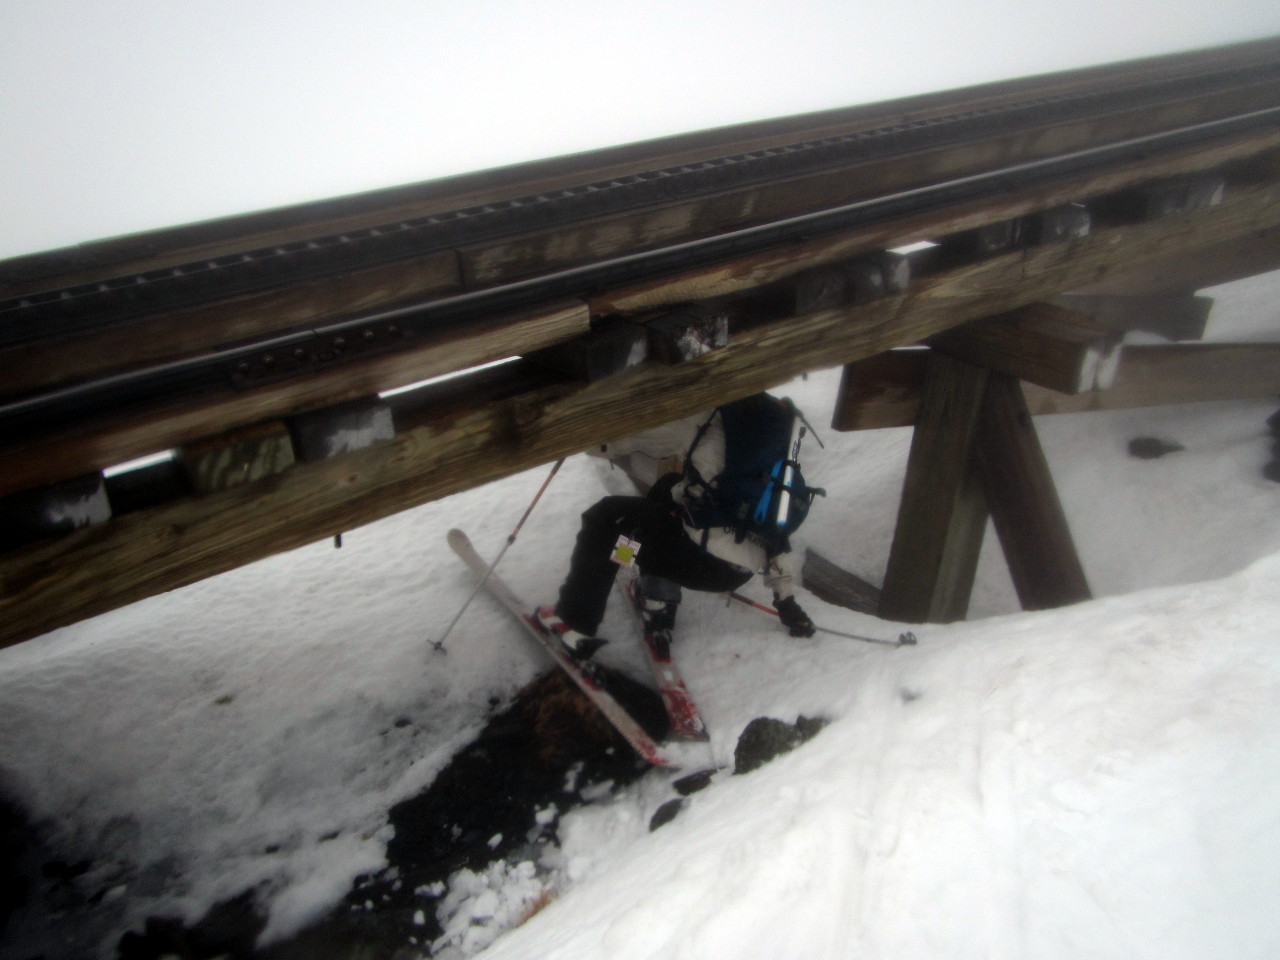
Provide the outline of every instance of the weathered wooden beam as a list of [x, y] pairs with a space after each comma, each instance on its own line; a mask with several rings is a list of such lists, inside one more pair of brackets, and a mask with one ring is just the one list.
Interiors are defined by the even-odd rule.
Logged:
[[889, 351], [845, 365], [837, 395], [831, 425], [834, 430], [843, 432], [911, 426], [915, 422], [923, 389], [926, 364], [930, 351], [922, 346]]
[[802, 574], [802, 582], [805, 588], [824, 601], [870, 615], [877, 615], [880, 607], [880, 590], [871, 583], [840, 567], [811, 548], [806, 548]]
[[1017, 378], [994, 372], [988, 380], [973, 450], [985, 497], [1017, 592], [1024, 610], [1052, 609], [1091, 598], [1091, 593], [1070, 530]]
[[[728, 347], [673, 367], [647, 364], [591, 384], [545, 388], [474, 408], [453, 410], [446, 419], [412, 426], [390, 442], [316, 464], [304, 464], [262, 483], [139, 512], [52, 542], [0, 555], [0, 644], [12, 643], [74, 621], [356, 527], [397, 512], [680, 417], [779, 384], [807, 370], [846, 363], [920, 341], [967, 320], [1007, 311], [1079, 286], [1114, 262], [1117, 249], [1132, 261], [1163, 255], [1171, 248], [1193, 249], [1207, 238], [1177, 217], [1155, 223], [1107, 230], [1065, 244], [1036, 247], [915, 281], [905, 294], [866, 304], [776, 321], [733, 335]], [[1280, 216], [1276, 195], [1263, 189], [1185, 219], [1213, 218], [1214, 231], [1248, 231], [1261, 219]], [[21, 459], [5, 462], [0, 478], [8, 477], [10, 464], [22, 469]], [[161, 444], [148, 442], [137, 452], [146, 454]]]
[[1267, 399], [1280, 395], [1280, 343], [1150, 345], [1125, 347], [1115, 383], [1108, 391], [1072, 397], [1046, 391], [1027, 390], [1027, 402], [1033, 415], [1201, 402]]
[[460, 275], [453, 251], [442, 251], [420, 259], [341, 274], [292, 286], [287, 289], [239, 296], [191, 308], [149, 315], [80, 335], [43, 340], [0, 349], [0, 369], [7, 371], [0, 386], [0, 396], [16, 396], [61, 384], [188, 356], [228, 343], [253, 339], [347, 317], [365, 315], [400, 304], [442, 295], [460, 287]]
[[1182, 293], [1160, 295], [1076, 294], [1060, 295], [1049, 302], [1055, 305], [1086, 314], [1109, 329], [1123, 331], [1139, 330], [1156, 334], [1172, 341], [1194, 341], [1202, 339], [1213, 304], [1213, 298]]
[[[1258, 155], [1280, 146], [1280, 130], [1230, 142], [1195, 148], [1117, 169], [1067, 179], [1045, 187], [1012, 191], [999, 198], [967, 202], [845, 232], [713, 266], [605, 291], [589, 300], [593, 315], [640, 313], [684, 303], [734, 295], [794, 277], [807, 270], [997, 222], [1031, 214], [1116, 190], [1140, 178], [1172, 176]], [[1201, 236], [1197, 249], [1223, 244], [1238, 236], [1250, 236], [1239, 249], [1252, 250], [1253, 237], [1275, 225], [1264, 213], [1245, 228]], [[1120, 267], [1134, 268], [1137, 264], [1118, 251], [1114, 261], [1077, 282], [1088, 293], [1101, 284]], [[1198, 211], [1186, 218], [1216, 231], [1234, 216], [1216, 211]], [[1241, 209], [1241, 198], [1260, 196], [1256, 188], [1229, 192], [1222, 204], [1250, 221], [1250, 212]], [[1050, 244], [1046, 248], [1072, 247], [1088, 238], [1078, 238], [1062, 245]], [[1171, 229], [1166, 221], [1142, 225], [1156, 230]], [[1114, 237], [1114, 227], [1095, 232]], [[1165, 258], [1179, 254], [1177, 248], [1164, 252]]]
[[445, 335], [400, 352], [376, 356], [309, 377], [298, 378], [243, 391], [227, 391], [215, 397], [145, 411], [101, 427], [76, 430], [0, 450], [0, 496], [54, 482], [62, 478], [104, 468], [254, 423], [366, 396], [475, 365], [529, 352], [586, 333], [591, 322], [585, 305], [573, 302], [511, 317], [484, 330], [460, 335]]
[[1116, 264], [1103, 275], [1072, 289], [1071, 293], [1090, 294], [1150, 295], [1185, 294], [1267, 272], [1280, 269], [1280, 228], [1260, 225], [1257, 229], [1220, 238], [1208, 237], [1209, 242], [1193, 252], [1183, 252], [1147, 261]]
[[[465, 342], [448, 342], [368, 361], [356, 368], [256, 391], [197, 408], [178, 407], [117, 424], [108, 430], [74, 433], [0, 453], [0, 494], [37, 486], [196, 439], [201, 436], [319, 404], [329, 404], [403, 382], [498, 358], [497, 354], [527, 352], [566, 336], [566, 330], [549, 336], [534, 322], [515, 325], [511, 341], [504, 343], [488, 332]], [[838, 260], [899, 241], [1019, 209], [1030, 212], [1056, 196], [1116, 181], [1101, 175], [1065, 186], [1002, 200], [1002, 205], [979, 204], [909, 219], [889, 227], [881, 226], [759, 257], [599, 298], [596, 304], [601, 312], [627, 312], [759, 286], [825, 261]], [[1156, 253], [1167, 257], [1185, 246], [1199, 247], [1221, 236], [1250, 236], [1276, 219], [1276, 204], [1268, 189], [1243, 191], [1209, 212], [1103, 233], [1117, 243], [1115, 255], [1092, 261], [1093, 268], [1069, 282], [1082, 284], [1125, 264], [1144, 261]], [[1198, 149], [1141, 169], [1146, 173], [1176, 171], [1182, 167], [1253, 154], [1272, 141], [1254, 136], [1238, 143]], [[1087, 242], [1087, 237], [1072, 242], [1008, 255], [1025, 257], [1029, 270], [1046, 255]], [[1202, 234], [1196, 244], [1185, 243], [1178, 230], [1189, 223]], [[1046, 297], [1060, 293], [1061, 287], [1044, 288]], [[1121, 250], [1119, 240], [1130, 235], [1135, 239]], [[581, 315], [576, 333], [585, 329], [586, 315]]]
[[925, 385], [916, 421], [898, 517], [881, 595], [879, 616], [901, 622], [949, 622], [965, 618], [988, 514], [974, 469], [971, 454], [989, 374], [985, 369], [934, 353], [926, 363]]
[[1109, 388], [1114, 378], [1119, 360], [1122, 335], [1101, 327], [1087, 316], [1045, 303], [1030, 304], [1004, 315], [968, 323], [931, 339], [930, 346], [954, 357], [1055, 390], [1070, 394]]
[[[1131, 346], [1124, 347], [1115, 379], [1109, 390], [1073, 395], [1024, 384], [1026, 403], [1033, 416], [1198, 402], [1264, 399], [1280, 395], [1280, 343], [1245, 343], [1241, 344], [1178, 344]], [[867, 358], [845, 367], [832, 422], [833, 429], [842, 431], [902, 427], [913, 424], [923, 387], [926, 351], [906, 349]]]
[[[1229, 108], [1224, 98], [1212, 94], [1172, 106], [1125, 109], [1099, 118], [1056, 124], [1051, 138], [1042, 131], [1011, 131], [968, 144], [943, 144], [892, 157], [871, 159], [854, 167], [822, 170], [738, 188], [730, 177], [721, 191], [684, 202], [649, 205], [615, 216], [527, 233], [495, 243], [473, 245], [459, 250], [465, 283], [469, 286], [498, 283], [696, 237], [713, 235], [756, 223], [768, 222], [839, 204], [859, 201], [990, 169], [1000, 157], [1026, 161], [1109, 142], [1121, 135], [1133, 137], [1156, 131], [1174, 119], [1181, 124], [1247, 108], [1248, 102], [1270, 105], [1260, 89], [1233, 93]], [[1079, 195], [1064, 197], [1056, 206], [1079, 200]]]

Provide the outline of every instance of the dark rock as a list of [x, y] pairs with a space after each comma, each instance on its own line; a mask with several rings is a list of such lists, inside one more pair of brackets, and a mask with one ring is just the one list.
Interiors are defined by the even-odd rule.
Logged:
[[743, 774], [756, 769], [778, 756], [791, 750], [815, 736], [827, 723], [825, 719], [800, 717], [794, 725], [772, 718], [757, 718], [749, 723], [740, 737], [735, 750], [735, 774]]
[[650, 832], [654, 831], [673, 820], [685, 807], [688, 801], [682, 797], [672, 799], [661, 805], [653, 815], [650, 821], [649, 828]]
[[1172, 453], [1181, 451], [1186, 448], [1175, 442], [1168, 441], [1153, 437], [1140, 437], [1130, 441], [1128, 447], [1129, 455], [1141, 459], [1157, 459]]
[[716, 773], [716, 769], [712, 768], [687, 775], [674, 781], [672, 785], [679, 794], [686, 797], [707, 787]]
[[1271, 415], [1266, 422], [1272, 436], [1280, 437], [1280, 411]]
[[1280, 459], [1272, 461], [1262, 468], [1262, 472], [1264, 477], [1275, 482], [1280, 482]]

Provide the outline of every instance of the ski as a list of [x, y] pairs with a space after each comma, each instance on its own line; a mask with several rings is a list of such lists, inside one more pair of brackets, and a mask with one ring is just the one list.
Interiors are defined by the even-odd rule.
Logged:
[[521, 622], [527, 632], [586, 695], [643, 759], [653, 765], [673, 768], [679, 766], [645, 730], [641, 725], [609, 692], [601, 683], [598, 672], [588, 664], [582, 664], [570, 657], [540, 626], [532, 615], [533, 607], [525, 604], [480, 556], [465, 533], [457, 528], [449, 530], [447, 539], [452, 549], [482, 582], [484, 587]]
[[707, 742], [709, 738], [704, 721], [679, 672], [672, 659], [669, 643], [649, 630], [646, 626], [637, 589], [639, 579], [633, 577], [623, 585], [623, 592], [637, 625], [639, 633], [674, 734], [679, 740]]

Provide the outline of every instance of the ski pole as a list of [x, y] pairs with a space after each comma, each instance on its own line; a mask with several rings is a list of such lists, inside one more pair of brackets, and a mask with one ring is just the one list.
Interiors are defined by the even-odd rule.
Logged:
[[[844, 632], [815, 625], [816, 631], [843, 638], [896, 647], [907, 645], [915, 645], [918, 641], [912, 632], [905, 632], [895, 641]], [[730, 591], [728, 595], [731, 598], [775, 617], [779, 616], [778, 611], [773, 608], [755, 601], [735, 591]]]
[[566, 459], [562, 456], [554, 465], [517, 524], [508, 537], [506, 543], [479, 580], [456, 615], [438, 640], [429, 641], [436, 651], [447, 653], [443, 644], [463, 614], [485, 583], [509, 548], [514, 543], [537, 503]]

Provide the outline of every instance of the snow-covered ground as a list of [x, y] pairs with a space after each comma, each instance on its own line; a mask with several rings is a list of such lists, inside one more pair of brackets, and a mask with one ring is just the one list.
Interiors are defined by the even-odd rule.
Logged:
[[[445, 897], [422, 891], [422, 911], [441, 910], [440, 955], [465, 956], [495, 940], [486, 957], [908, 958], [1271, 957], [1280, 952], [1280, 670], [1280, 486], [1261, 477], [1273, 445], [1264, 425], [1277, 403], [1256, 401], [1042, 418], [1037, 423], [1097, 600], [1059, 611], [1020, 614], [994, 535], [988, 537], [969, 623], [914, 628], [920, 645], [893, 650], [829, 636], [793, 641], [759, 612], [703, 594], [686, 597], [675, 652], [712, 731], [711, 758], [729, 763], [737, 737], [753, 717], [827, 717], [831, 724], [803, 747], [744, 777], [721, 776], [670, 824], [650, 834], [649, 817], [671, 789], [659, 773], [563, 816], [558, 847], [538, 861], [457, 877]], [[546, 474], [542, 468], [347, 533], [342, 549], [319, 543], [0, 651], [0, 790], [35, 815], [51, 840], [91, 862], [76, 884], [101, 894], [92, 916], [109, 921], [102, 955], [111, 956], [120, 932], [157, 913], [197, 918], [212, 904], [254, 886], [271, 913], [263, 942], [287, 936], [332, 907], [358, 875], [384, 862], [389, 806], [422, 790], [491, 712], [545, 666], [497, 606], [478, 596], [438, 654], [428, 648], [472, 589], [469, 576], [443, 545], [447, 528], [460, 525], [493, 556]], [[806, 475], [829, 490], [798, 539], [876, 583], [886, 563], [909, 436], [902, 429], [843, 435], [820, 428], [827, 450], [805, 444]], [[575, 456], [564, 466], [501, 567], [528, 598], [551, 597], [563, 573], [580, 511], [623, 479], [598, 462]], [[1221, 338], [1280, 330], [1276, 278], [1258, 278], [1221, 291], [1211, 333]], [[828, 419], [837, 377], [829, 370], [784, 387], [818, 425]], [[627, 617], [615, 603], [606, 624], [610, 662], [644, 678]], [[903, 629], [803, 597], [819, 624], [892, 638]], [[31, 916], [18, 915], [0, 945], [0, 957], [27, 957], [35, 942]], [[1152, 435], [1186, 447], [1157, 461], [1131, 458], [1127, 442]], [[549, 901], [530, 921], [503, 934], [535, 903]], [[64, 917], [58, 929], [74, 936], [78, 920]]]

